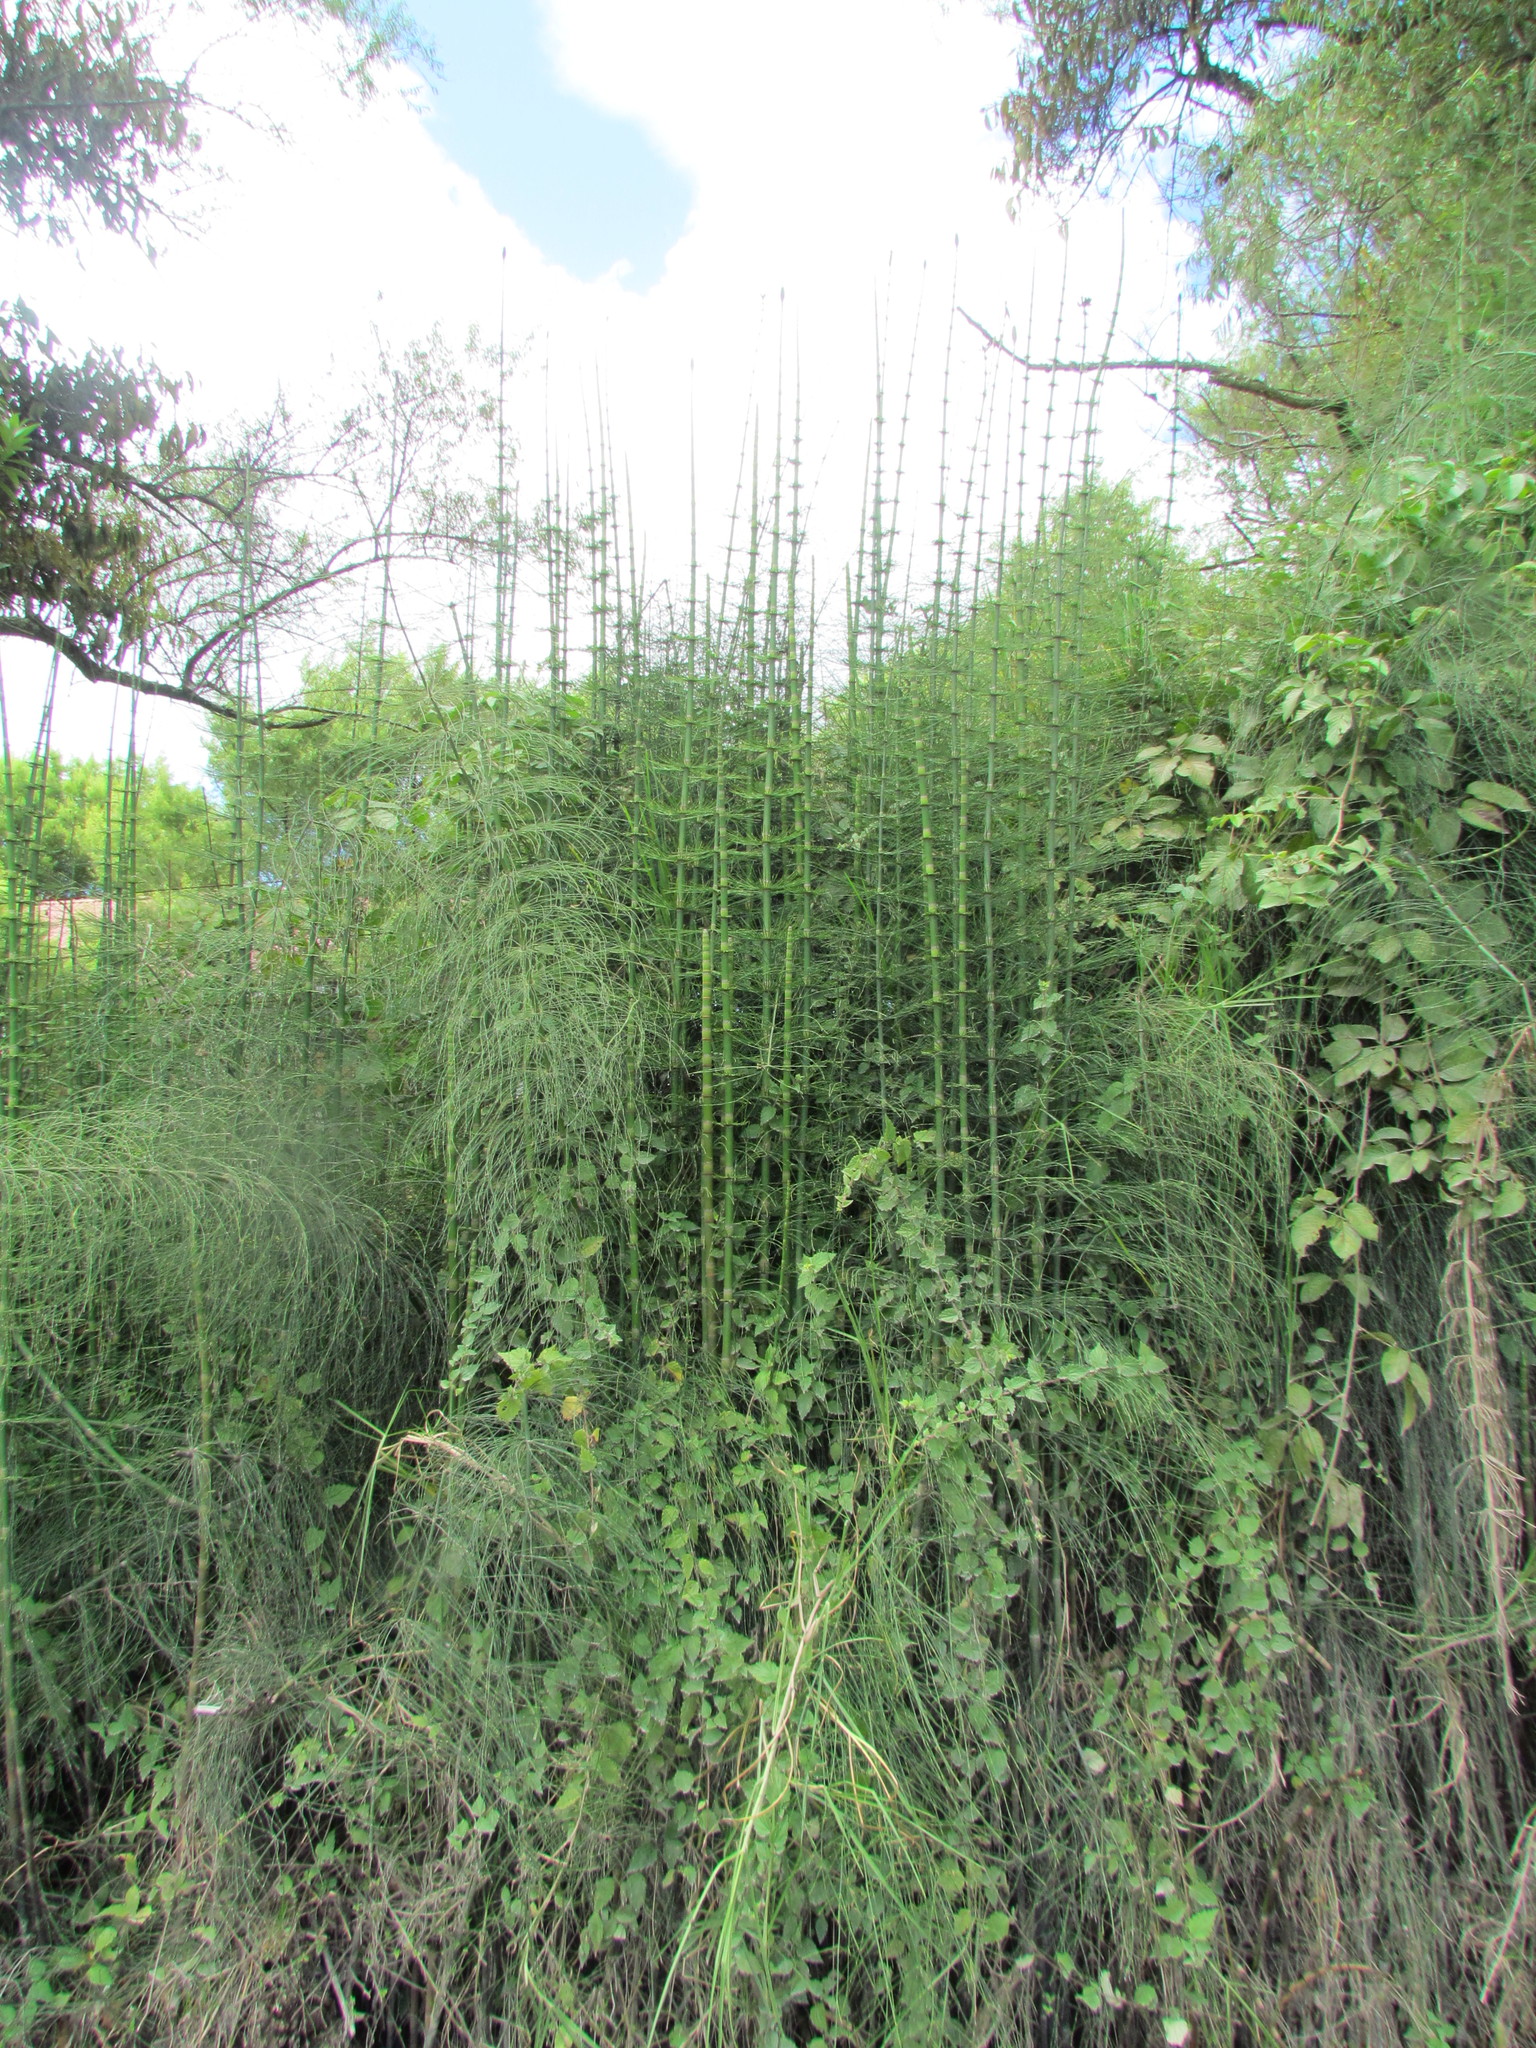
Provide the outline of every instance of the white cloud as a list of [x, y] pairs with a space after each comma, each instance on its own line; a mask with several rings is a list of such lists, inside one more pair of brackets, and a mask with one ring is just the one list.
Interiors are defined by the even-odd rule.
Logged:
[[[918, 397], [910, 438], [912, 525], [934, 497], [937, 408], [950, 293], [986, 323], [1022, 320], [1034, 274], [1053, 313], [1063, 249], [1050, 208], [1031, 202], [1013, 219], [993, 171], [1002, 149], [982, 115], [1012, 81], [1012, 32], [971, 0], [784, 0], [772, 10], [720, 0], [546, 0], [551, 48], [568, 86], [608, 111], [635, 119], [695, 182], [696, 206], [656, 285], [642, 296], [614, 277], [581, 284], [543, 257], [441, 150], [403, 90], [387, 89], [365, 107], [340, 95], [313, 36], [275, 23], [230, 34], [208, 48], [199, 72], [209, 97], [256, 107], [283, 127], [212, 120], [206, 160], [222, 177], [202, 194], [199, 232], [169, 238], [156, 265], [98, 235], [71, 254], [20, 241], [8, 251], [11, 282], [68, 341], [122, 344], [196, 377], [195, 407], [204, 418], [261, 410], [280, 386], [301, 404], [334, 399], [372, 358], [374, 327], [394, 338], [495, 330], [505, 248], [508, 334], [534, 337], [515, 389], [526, 468], [541, 477], [546, 429], [581, 480], [599, 391], [616, 454], [632, 478], [651, 571], [679, 563], [687, 532], [691, 412], [707, 546], [732, 490], [744, 421], [754, 401], [772, 410], [782, 318], [790, 376], [800, 375], [807, 474], [819, 475], [819, 540], [830, 568], [852, 545], [872, 401], [874, 339], [883, 316], [902, 364], [922, 305]], [[1178, 237], [1148, 197], [1137, 196], [1126, 234], [1118, 210], [1085, 205], [1072, 225], [1072, 293], [1090, 292], [1096, 344], [1124, 258], [1122, 328], [1143, 328], [1170, 304]], [[1116, 467], [1147, 460], [1147, 410], [1116, 394], [1105, 409], [1106, 449]], [[952, 420], [957, 443], [968, 439], [983, 352], [968, 328], [956, 338]], [[73, 750], [103, 747], [111, 708], [102, 691], [78, 685], [61, 739]], [[157, 707], [154, 736], [184, 773], [196, 755], [192, 719]], [[28, 657], [6, 651], [12, 695]]]

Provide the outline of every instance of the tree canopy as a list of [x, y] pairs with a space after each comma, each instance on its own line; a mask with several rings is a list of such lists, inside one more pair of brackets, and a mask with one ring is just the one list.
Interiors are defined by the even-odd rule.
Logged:
[[1107, 172], [1178, 147], [1194, 155], [1214, 145], [1219, 175], [1229, 170], [1226, 151], [1245, 114], [1293, 88], [1302, 74], [1312, 88], [1323, 79], [1341, 95], [1360, 92], [1358, 60], [1389, 56], [1410, 104], [1432, 108], [1474, 71], [1496, 76], [1523, 74], [1536, 54], [1536, 17], [1527, 6], [1492, 9], [1475, 0], [1308, 0], [1306, 5], [1266, 4], [1266, 0], [1111, 0], [1104, 6], [1077, 0], [1013, 0], [1012, 15], [1025, 32], [1019, 55], [1019, 84], [998, 106], [999, 121], [1013, 143], [1015, 175], [1034, 184], [1091, 184]]
[[312, 612], [340, 582], [383, 562], [386, 544], [396, 558], [444, 558], [477, 544], [479, 507], [444, 467], [480, 417], [474, 382], [436, 339], [380, 361], [378, 380], [334, 422], [295, 421], [281, 406], [218, 444], [179, 416], [179, 389], [156, 372], [98, 353], [74, 359], [25, 306], [0, 310], [0, 410], [11, 426], [0, 504], [0, 636], [51, 647], [86, 678], [187, 702], [226, 718], [253, 682], [244, 639], [253, 628], [271, 642]]
[[[196, 90], [189, 73], [173, 74], [160, 61], [157, 33], [164, 13], [138, 0], [103, 7], [90, 0], [0, 0], [0, 206], [19, 229], [42, 227], [54, 239], [68, 238], [83, 222], [94, 221], [112, 231], [140, 238], [162, 210], [158, 197], [163, 175], [183, 165], [198, 147]], [[407, 13], [369, 0], [245, 0], [245, 12], [253, 19], [284, 14], [340, 29], [350, 76], [365, 88], [377, 63], [414, 43]]]
[[[395, 549], [449, 550], [466, 542], [464, 502], [444, 497], [435, 464], [475, 411], [461, 373], [430, 343], [383, 370], [381, 386], [328, 428], [305, 434], [281, 408], [216, 447], [179, 412], [180, 388], [155, 368], [100, 351], [75, 356], [27, 305], [0, 303], [0, 636], [46, 645], [85, 677], [182, 700], [226, 716], [240, 688], [225, 672], [249, 625], [273, 631], [339, 579], [378, 561], [386, 529]], [[140, 239], [160, 209], [159, 181], [197, 151], [193, 84], [158, 65], [156, 32], [165, 19], [136, 4], [115, 10], [57, 0], [0, 0], [0, 199], [14, 226], [66, 237], [85, 221]], [[245, 0], [252, 19], [285, 14], [339, 30], [351, 78], [366, 91], [379, 61], [414, 44], [409, 17], [366, 0]]]

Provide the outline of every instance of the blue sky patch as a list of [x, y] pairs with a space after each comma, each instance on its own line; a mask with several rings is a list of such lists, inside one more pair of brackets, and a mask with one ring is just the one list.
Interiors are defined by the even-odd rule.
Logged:
[[563, 88], [548, 54], [539, 0], [412, 0], [412, 13], [439, 60], [428, 118], [433, 134], [458, 165], [476, 177], [494, 205], [514, 220], [546, 256], [586, 282], [599, 277], [621, 260], [630, 266], [625, 282], [642, 291], [659, 279], [667, 251], [683, 231], [693, 194], [687, 176], [661, 156], [638, 124], [606, 114]]

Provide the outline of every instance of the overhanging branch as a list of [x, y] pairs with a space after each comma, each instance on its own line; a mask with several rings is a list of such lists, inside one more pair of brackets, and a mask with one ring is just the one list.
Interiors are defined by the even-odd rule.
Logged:
[[336, 712], [307, 710], [303, 718], [283, 718], [283, 706], [259, 717], [233, 704], [184, 685], [160, 680], [99, 659], [79, 640], [41, 622], [21, 617], [0, 617], [0, 637], [25, 640], [51, 649], [87, 679], [186, 704], [205, 713], [234, 721], [246, 717], [250, 722], [278, 729], [301, 730], [331, 722]]
[[1082, 375], [1128, 370], [1198, 375], [1222, 388], [1291, 410], [1320, 413], [1334, 418], [1340, 437], [1353, 452], [1360, 452], [1363, 445], [1353, 423], [1350, 406], [1346, 399], [1316, 397], [1278, 387], [1262, 379], [1243, 376], [1219, 364], [1197, 359], [1127, 358], [1092, 361], [1034, 360], [1018, 354], [961, 308], [961, 315], [988, 344], [1027, 370]]
[[239, 718], [238, 708], [200, 694], [186, 686], [145, 676], [96, 657], [81, 641], [40, 621], [14, 616], [0, 618], [0, 638], [21, 639], [50, 648], [88, 680], [112, 684], [180, 702], [221, 717]]

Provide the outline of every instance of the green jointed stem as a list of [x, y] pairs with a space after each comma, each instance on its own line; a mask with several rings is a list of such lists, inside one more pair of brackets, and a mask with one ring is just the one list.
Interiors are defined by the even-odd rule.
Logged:
[[[505, 300], [506, 253], [503, 249], [497, 338], [496, 451], [494, 574], [493, 682], [497, 692], [506, 692], [510, 678], [515, 562], [508, 516], [507, 463]], [[552, 702], [558, 705], [558, 686], [551, 691]]]
[[737, 1264], [737, 1148], [735, 1032], [734, 1009], [735, 934], [730, 912], [730, 881], [728, 867], [723, 865], [717, 907], [720, 950], [719, 988], [720, 1002], [720, 1109], [722, 1197], [719, 1220], [720, 1254], [720, 1355], [727, 1364], [732, 1360], [734, 1344]]
[[809, 763], [808, 735], [815, 730], [815, 584], [813, 568], [805, 649], [803, 705], [798, 667], [796, 672], [798, 841], [800, 900], [800, 949], [798, 983], [800, 1010], [798, 1041], [799, 1055], [798, 1107], [795, 1146], [793, 1247], [790, 1273], [797, 1276], [799, 1261], [807, 1250], [805, 1208], [809, 1170], [808, 1149], [813, 1075], [811, 1038], [814, 894], [812, 834], [812, 791], [808, 785]]
[[995, 590], [990, 607], [991, 637], [988, 683], [982, 834], [982, 898], [985, 1010], [988, 1214], [988, 1262], [990, 1278], [990, 1301], [994, 1317], [1000, 1322], [1003, 1308], [1003, 1239], [1001, 1159], [999, 1047], [999, 993], [997, 975], [997, 910], [994, 881], [994, 832], [996, 808], [999, 713], [1001, 689], [1004, 583], [1007, 535], [1006, 493], [1000, 518]]
[[[786, 905], [783, 974], [783, 1037], [779, 1103], [780, 1231], [779, 1283], [784, 1299], [791, 1298], [802, 1254], [798, 1184], [805, 1164], [795, 1145], [796, 1098], [804, 1105], [807, 1019], [802, 1010], [808, 967], [805, 942], [806, 886], [805, 693], [798, 634], [797, 600], [800, 541], [800, 414], [797, 396], [791, 463], [791, 504], [784, 629], [784, 670], [793, 782], [788, 806], [789, 842], [786, 878], [792, 892]], [[814, 618], [814, 583], [810, 611]]]
[[692, 777], [700, 649], [697, 631], [697, 535], [691, 542], [687, 633], [683, 661], [683, 745], [679, 772], [673, 867], [673, 944], [672, 949], [670, 1079], [670, 1119], [674, 1137], [681, 1134], [686, 1020], [683, 995], [692, 863], [691, 805], [693, 800]]
[[34, 1864], [26, 1764], [21, 1735], [16, 1650], [16, 1575], [11, 1416], [17, 1361], [12, 1339], [11, 1310], [5, 1273], [0, 1270], [0, 1736], [3, 1740], [7, 1827], [12, 1853], [20, 1858], [22, 1874], [21, 1919], [24, 1933], [36, 1921], [39, 1903]]
[[929, 768], [925, 730], [926, 707], [917, 712], [913, 762], [917, 781], [928, 986], [927, 991], [931, 1069], [930, 1106], [933, 1124], [939, 1206], [943, 1206], [947, 1136], [946, 1128], [943, 951], [941, 942]]
[[[787, 625], [780, 615], [781, 585], [782, 457], [781, 425], [776, 424], [767, 606], [764, 621], [762, 780], [758, 825], [758, 976], [759, 982], [758, 1067], [765, 1111], [771, 1107], [775, 1082], [771, 1051], [776, 1014], [792, 997], [775, 976], [773, 905], [775, 879], [775, 808], [777, 796], [778, 728]], [[767, 1142], [767, 1125], [759, 1126], [757, 1193], [759, 1283], [768, 1285], [771, 1259], [772, 1149]], [[783, 1029], [790, 1030], [788, 1007], [783, 1008]]]
[[[630, 1338], [638, 1349], [642, 1318], [641, 1256], [638, 1177], [645, 1133], [642, 1129], [641, 1088], [635, 1053], [631, 1048], [625, 1061], [625, 1142], [620, 1163], [626, 1258], [625, 1290]], [[649, 765], [640, 740], [640, 704], [636, 699], [628, 755], [629, 900], [633, 919], [648, 914], [652, 893], [641, 841], [642, 792], [637, 781]], [[638, 676], [642, 658], [642, 627], [640, 581], [636, 566], [632, 497], [627, 488], [630, 604], [628, 660]], [[626, 947], [625, 972], [630, 1014], [638, 1007], [639, 990], [634, 949]], [[616, 652], [620, 682], [625, 670], [624, 619], [621, 587], [616, 577], [615, 609], [619, 642]], [[624, 749], [623, 693], [619, 688], [615, 706], [620, 748]]]
[[[981, 593], [987, 486], [989, 473], [992, 387], [989, 381], [978, 413], [952, 565], [945, 636], [949, 644], [949, 683], [950, 805], [953, 818], [952, 865], [953, 878], [954, 1084], [960, 1202], [966, 1262], [974, 1253], [975, 1224], [973, 1205], [970, 1115], [971, 1101], [971, 1039], [970, 766], [969, 751], [971, 710], [976, 694], [976, 626], [982, 616]], [[972, 492], [979, 465], [980, 484], [975, 519], [977, 536], [969, 598], [969, 630], [962, 586], [966, 560], [966, 536], [973, 523]]]
[[715, 1216], [714, 1027], [714, 986], [713, 965], [715, 930], [712, 922], [701, 929], [699, 1139], [700, 1226], [700, 1260], [704, 1356], [711, 1361], [719, 1356], [718, 1284]]
[[15, 1116], [20, 1106], [22, 1082], [22, 1035], [26, 1001], [24, 936], [31, 921], [23, 823], [16, 796], [14, 771], [3, 690], [0, 686], [0, 767], [4, 805], [5, 959], [6, 990], [3, 1101], [7, 1121]]
[[[15, 1533], [11, 1463], [11, 1413], [16, 1361], [13, 1349], [8, 1279], [0, 1262], [0, 1745], [3, 1749], [8, 1838], [13, 1856], [20, 1855], [24, 1876], [23, 1929], [35, 1920], [35, 1889], [25, 1764], [19, 1715], [15, 1633]], [[8, 1143], [21, 1108], [23, 1040], [32, 917], [32, 888], [26, 852], [26, 828], [19, 810], [3, 689], [0, 685], [0, 771], [3, 775], [6, 987], [3, 1115], [0, 1119], [0, 1134]]]
[[193, 1612], [187, 1670], [185, 1738], [188, 1768], [194, 1754], [198, 1727], [203, 1655], [206, 1637], [213, 1555], [214, 1358], [203, 1293], [199, 1247], [194, 1233], [188, 1245], [194, 1348], [197, 1362], [199, 1399], [197, 1437], [192, 1462], [194, 1499], [196, 1511], [196, 1549]]

